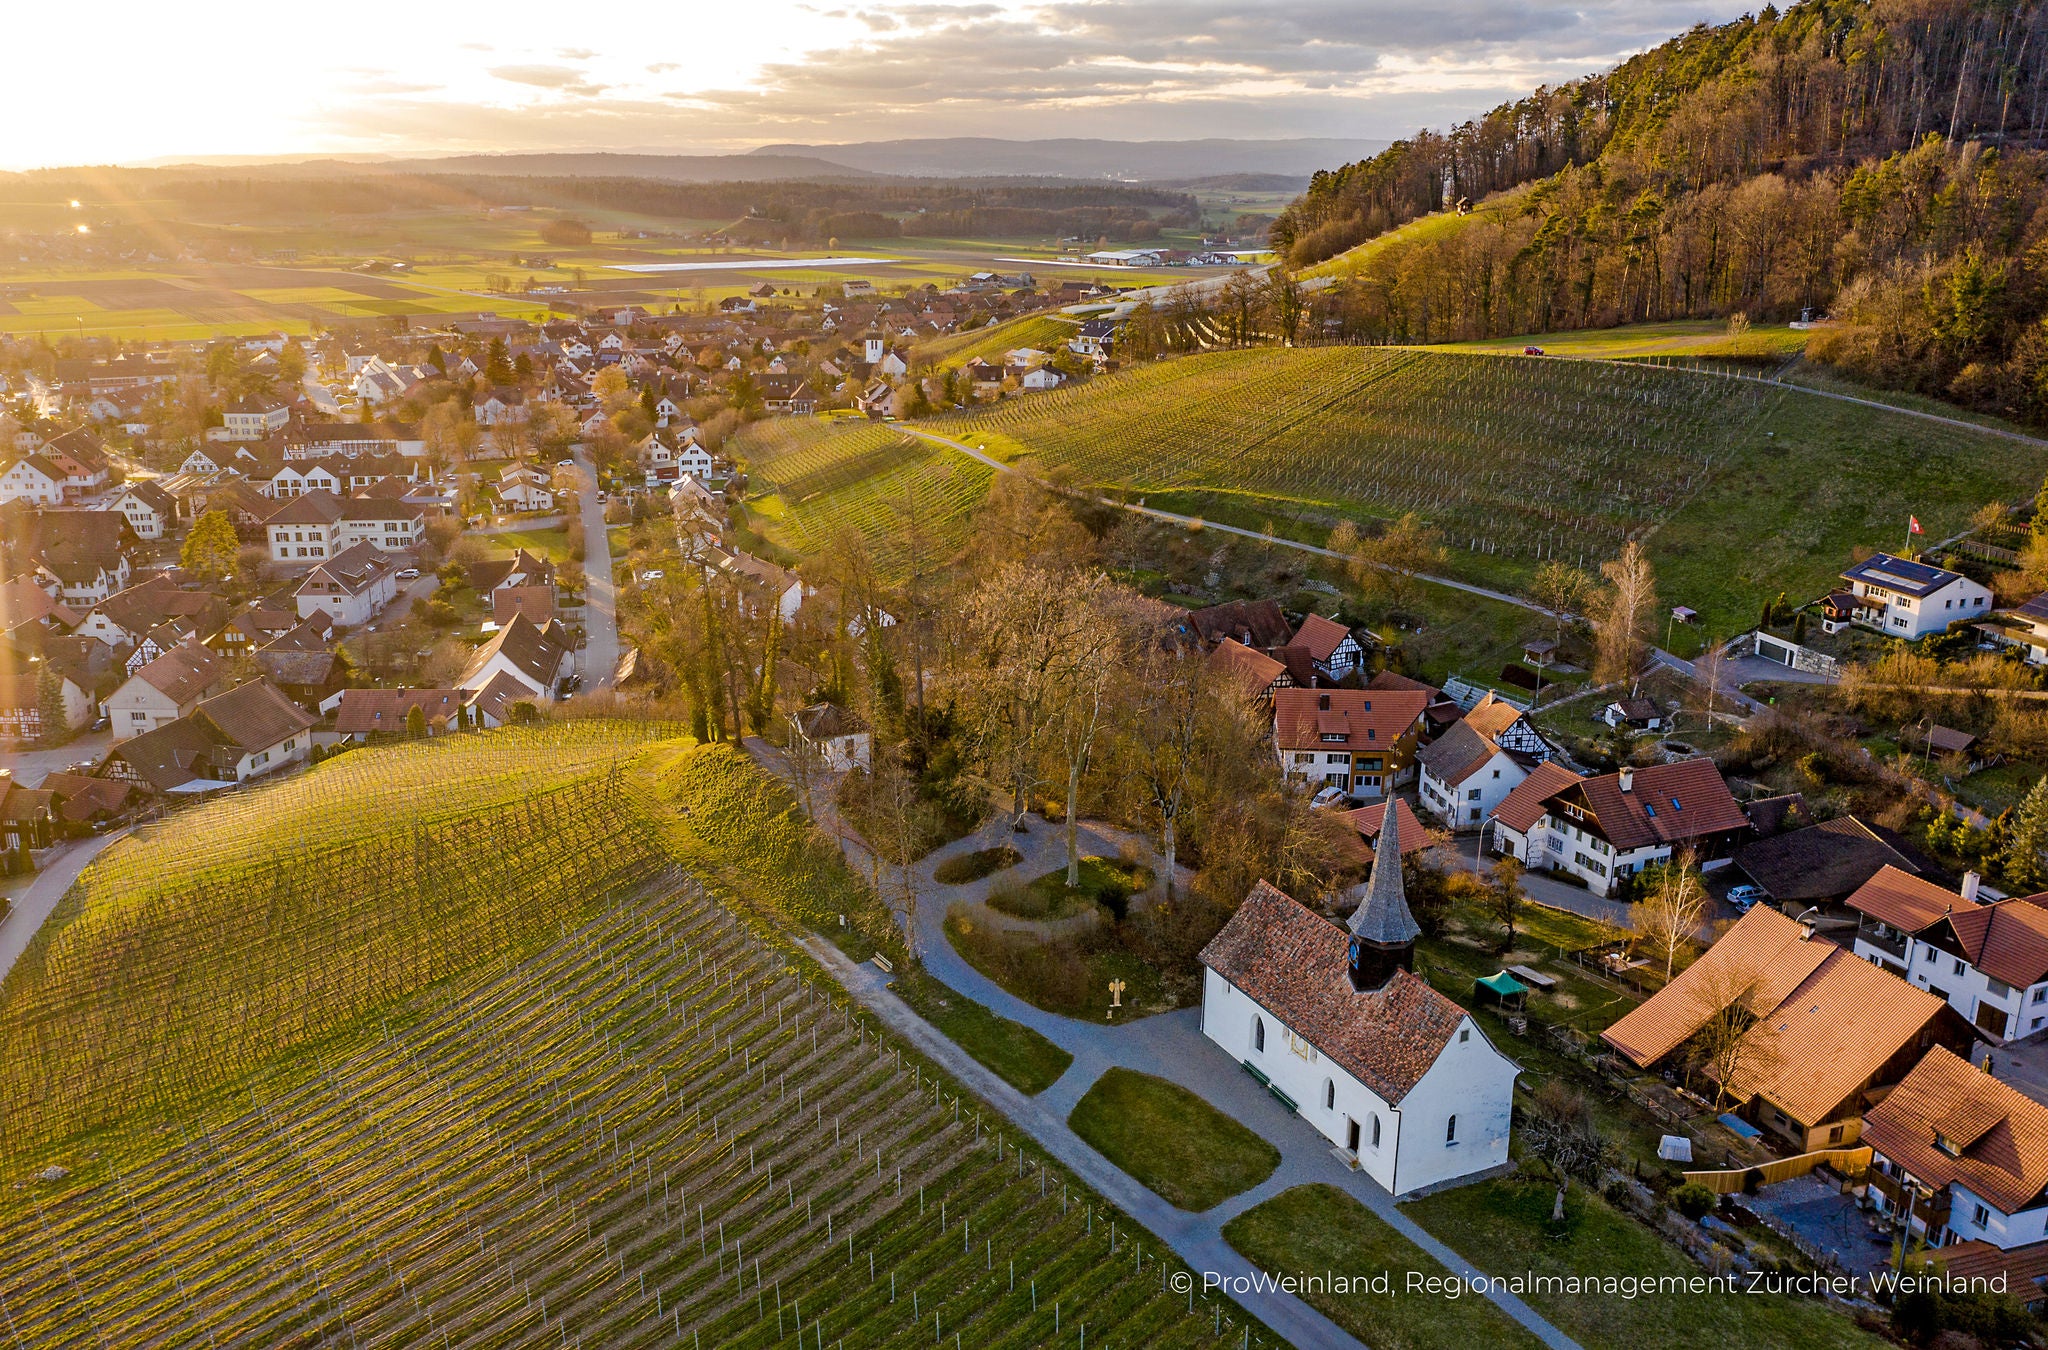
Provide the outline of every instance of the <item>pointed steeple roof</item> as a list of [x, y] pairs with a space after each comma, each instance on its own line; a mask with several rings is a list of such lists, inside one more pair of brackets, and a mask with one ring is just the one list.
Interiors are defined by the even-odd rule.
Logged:
[[1406, 902], [1401, 859], [1399, 813], [1389, 809], [1377, 839], [1373, 868], [1366, 894], [1349, 921], [1349, 929], [1357, 937], [1384, 947], [1397, 947], [1413, 943], [1421, 931]]

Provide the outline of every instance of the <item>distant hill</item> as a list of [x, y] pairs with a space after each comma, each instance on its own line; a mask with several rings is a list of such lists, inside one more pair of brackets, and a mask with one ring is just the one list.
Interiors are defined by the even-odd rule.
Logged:
[[1045, 175], [1061, 177], [1184, 180], [1239, 174], [1277, 175], [1303, 180], [1326, 165], [1384, 150], [1386, 141], [1327, 138], [1259, 140], [1209, 139], [1177, 141], [1129, 141], [1071, 138], [1020, 140], [980, 137], [959, 137], [818, 145], [784, 144], [759, 147], [748, 159], [812, 158], [876, 173], [929, 177]]
[[684, 182], [810, 181], [868, 180], [877, 174], [807, 156], [758, 157], [753, 155], [696, 156], [648, 154], [564, 152], [558, 153], [486, 154], [359, 159], [340, 157], [284, 161], [239, 157], [230, 161], [194, 160], [152, 166], [162, 172], [219, 175], [224, 169], [253, 176], [331, 178], [343, 173], [370, 174], [465, 173], [505, 176], [630, 178]]
[[2048, 425], [2048, 111], [2048, 1], [1917, 0], [1909, 6], [1801, 0], [1715, 27], [1701, 25], [1608, 71], [1534, 93], [1446, 131], [1424, 130], [1374, 156], [1325, 171], [1275, 222], [1271, 237], [1291, 263], [1336, 273], [1354, 282], [1350, 315], [1372, 337], [1406, 343], [1485, 338], [1678, 318], [1798, 319], [1807, 310], [1845, 321], [1815, 335], [1807, 354], [1869, 380]]

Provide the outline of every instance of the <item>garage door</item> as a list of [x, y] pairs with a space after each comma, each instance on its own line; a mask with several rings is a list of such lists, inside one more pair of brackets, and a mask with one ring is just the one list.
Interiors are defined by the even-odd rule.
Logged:
[[1759, 634], [1756, 643], [1756, 655], [1789, 667], [1793, 664], [1793, 648]]

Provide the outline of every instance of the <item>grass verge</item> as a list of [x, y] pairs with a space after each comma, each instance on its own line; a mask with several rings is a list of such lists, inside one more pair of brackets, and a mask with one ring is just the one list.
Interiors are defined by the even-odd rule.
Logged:
[[1142, 865], [1089, 855], [1080, 861], [1078, 885], [1068, 887], [1064, 866], [1038, 877], [1023, 886], [998, 886], [987, 898], [991, 908], [1014, 917], [1037, 920], [1059, 919], [1101, 904], [1118, 921], [1126, 916], [1129, 898], [1150, 888], [1155, 879], [1152, 870]]
[[956, 951], [980, 972], [1037, 1009], [1096, 1022], [1109, 1017], [1111, 980], [1124, 984], [1117, 1022], [1179, 1007], [1179, 1000], [1160, 972], [1122, 944], [1111, 925], [1092, 925], [1080, 932], [1051, 935], [1010, 931], [992, 924], [965, 905], [956, 905], [946, 918], [945, 933]]
[[1262, 1270], [1276, 1275], [1336, 1272], [1368, 1277], [1385, 1270], [1391, 1286], [1387, 1293], [1306, 1289], [1303, 1300], [1369, 1345], [1418, 1350], [1463, 1350], [1471, 1346], [1532, 1347], [1540, 1343], [1494, 1304], [1476, 1295], [1454, 1299], [1404, 1292], [1410, 1271], [1441, 1280], [1449, 1274], [1445, 1267], [1353, 1198], [1329, 1184], [1297, 1186], [1232, 1219], [1221, 1229], [1227, 1242]]
[[1069, 1124], [1081, 1138], [1114, 1164], [1180, 1209], [1198, 1213], [1264, 1181], [1278, 1165], [1281, 1155], [1271, 1144], [1185, 1089], [1162, 1079], [1121, 1068], [1110, 1068], [1086, 1093], [1069, 1116]]
[[[1563, 1231], [1553, 1231], [1549, 1221], [1554, 1190], [1546, 1183], [1503, 1178], [1458, 1188], [1414, 1202], [1409, 1209], [1415, 1220], [1456, 1251], [1483, 1255], [1480, 1267], [1502, 1275], [1696, 1277], [1704, 1272], [1647, 1228], [1612, 1209], [1601, 1197], [1575, 1186], [1568, 1197]], [[1635, 1298], [1601, 1292], [1558, 1293], [1532, 1290], [1525, 1296], [1547, 1319], [1590, 1350], [1682, 1350], [1699, 1345], [1798, 1346], [1805, 1350], [1873, 1350], [1883, 1343], [1819, 1302], [1772, 1294], [1639, 1292]]]
[[1017, 864], [1022, 860], [1022, 855], [1008, 844], [993, 848], [979, 850], [940, 862], [934, 872], [934, 880], [942, 884], [954, 885], [970, 883]]
[[899, 975], [890, 986], [917, 1013], [991, 1071], [1026, 1095], [1035, 1095], [1055, 1083], [1071, 1064], [1073, 1056], [1031, 1028], [1000, 1016], [922, 972], [916, 970]]

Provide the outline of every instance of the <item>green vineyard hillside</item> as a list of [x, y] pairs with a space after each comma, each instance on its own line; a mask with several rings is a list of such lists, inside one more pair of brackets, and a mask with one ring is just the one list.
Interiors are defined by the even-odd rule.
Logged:
[[576, 722], [354, 751], [280, 782], [193, 808], [117, 843], [89, 867], [0, 988], [0, 1162], [17, 1169], [59, 1142], [140, 1119], [174, 1120], [306, 1048], [364, 1029], [362, 1021], [424, 988], [488, 964], [518, 959], [582, 920], [614, 887], [635, 884], [662, 860], [652, 835], [606, 786], [659, 727]]
[[[847, 1002], [789, 930], [827, 926], [842, 942], [893, 941], [885, 911], [773, 782], [731, 747], [652, 742], [661, 729], [586, 723], [360, 751], [298, 778], [187, 815], [195, 840], [125, 842], [92, 872], [56, 943], [0, 993], [10, 1074], [22, 1047], [113, 1034], [119, 1049], [62, 1064], [62, 1095], [7, 1081], [9, 1204], [0, 1205], [0, 1307], [12, 1346], [318, 1347], [400, 1345], [644, 1347], [963, 1344], [1019, 1350], [1091, 1335], [1099, 1345], [1276, 1347], [1275, 1337], [1230, 1302], [1179, 1293], [1186, 1267], [987, 1108]], [[140, 1082], [153, 1131], [109, 1167], [94, 1140], [60, 1140], [88, 1100], [117, 1097]], [[301, 1035], [294, 1072], [243, 1073], [225, 1032], [258, 1035], [274, 1019]], [[257, 862], [212, 870], [203, 887], [171, 888], [160, 868], [245, 837]], [[147, 1056], [118, 1013], [197, 1061], [183, 1077]], [[411, 980], [355, 1037], [305, 1041], [322, 1017], [331, 1029]], [[356, 903], [372, 880], [389, 921], [375, 922]], [[383, 934], [401, 934], [412, 953], [377, 952]], [[341, 987], [382, 976], [385, 986], [352, 996]]]
[[987, 467], [881, 423], [847, 419], [782, 418], [755, 423], [735, 444], [734, 451], [748, 466], [754, 496], [748, 503], [752, 525], [778, 544], [804, 556], [821, 553], [846, 531], [866, 539], [883, 573], [898, 577], [908, 571], [919, 549], [927, 565], [955, 555], [966, 541], [969, 514], [985, 498], [992, 473]]
[[[2030, 498], [2048, 464], [2043, 447], [1759, 381], [1636, 365], [1371, 348], [1216, 352], [1130, 368], [1102, 379], [933, 418], [926, 426], [1033, 472], [1063, 470], [1075, 484], [1208, 519], [1320, 542], [1340, 519], [1367, 525], [1413, 510], [1443, 531], [1451, 576], [1513, 590], [1553, 557], [1591, 568], [1633, 536], [1647, 540], [1667, 599], [1700, 610], [1716, 632], [1736, 631], [1771, 594], [1818, 595], [1859, 546], [1897, 547], [1911, 513], [1937, 538], [1962, 527], [1986, 500]], [[781, 538], [799, 551], [847, 524], [885, 537], [895, 522], [871, 506], [877, 480], [847, 480], [882, 459], [888, 428], [865, 424], [838, 432], [822, 422], [803, 436], [803, 464], [836, 466], [832, 487], [809, 504], [782, 503]], [[930, 502], [966, 512], [976, 498], [963, 488]]]

